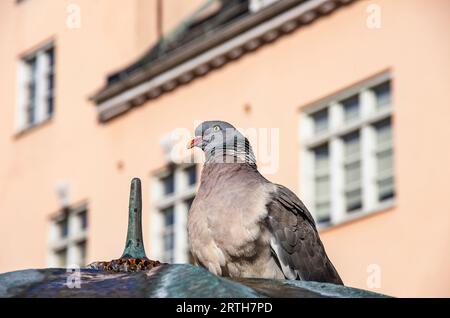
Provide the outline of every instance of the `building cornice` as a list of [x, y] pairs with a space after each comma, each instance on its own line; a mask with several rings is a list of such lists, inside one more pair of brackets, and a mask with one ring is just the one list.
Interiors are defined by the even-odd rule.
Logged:
[[273, 4], [269, 10], [262, 10], [239, 21], [220, 31], [212, 37], [206, 37], [188, 44], [183, 48], [151, 65], [120, 81], [102, 89], [91, 98], [96, 103], [100, 122], [105, 122], [149, 100], [157, 98], [163, 94], [206, 74], [212, 70], [240, 57], [288, 33], [321, 17], [354, 0], [311, 0], [307, 1], [291, 0], [284, 0]]

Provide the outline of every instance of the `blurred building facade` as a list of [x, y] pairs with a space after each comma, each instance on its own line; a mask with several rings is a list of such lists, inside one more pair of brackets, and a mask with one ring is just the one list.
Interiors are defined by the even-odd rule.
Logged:
[[[450, 173], [449, 120], [450, 114], [450, 44], [448, 39], [450, 3], [446, 0], [358, 0], [269, 0], [189, 1], [167, 0], [95, 1], [9, 0], [0, 2], [0, 153], [1, 272], [33, 267], [81, 265], [97, 260], [108, 260], [120, 256], [125, 238], [129, 183], [135, 175], [143, 180], [145, 246], [149, 257], [171, 262], [189, 262], [185, 222], [198, 183], [202, 164], [174, 161], [174, 149], [201, 120], [223, 119], [242, 129], [255, 128], [258, 134], [270, 134], [273, 156], [259, 160], [265, 176], [294, 190], [313, 212], [329, 255], [347, 285], [402, 296], [450, 296], [450, 230]], [[191, 155], [180, 150], [182, 159]]]

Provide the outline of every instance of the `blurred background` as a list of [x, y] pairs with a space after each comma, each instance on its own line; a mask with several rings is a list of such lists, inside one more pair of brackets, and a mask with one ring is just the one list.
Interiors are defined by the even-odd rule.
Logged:
[[223, 119], [238, 127], [277, 130], [275, 168], [264, 172], [265, 176], [294, 190], [314, 214], [328, 254], [347, 285], [399, 296], [450, 296], [450, 47], [450, 1], [444, 0], [113, 0], [1, 0], [0, 11], [0, 272], [39, 267], [61, 267], [120, 257], [126, 234], [129, 182], [135, 175], [143, 180], [143, 219], [145, 246], [149, 258], [178, 263], [190, 262], [186, 231], [186, 217], [200, 180], [201, 164], [172, 161], [171, 149], [177, 144], [177, 130], [193, 131], [198, 120]]

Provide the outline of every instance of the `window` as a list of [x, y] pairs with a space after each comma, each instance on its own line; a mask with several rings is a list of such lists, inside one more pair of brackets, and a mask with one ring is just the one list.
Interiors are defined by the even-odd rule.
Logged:
[[63, 217], [60, 221], [57, 222], [57, 226], [60, 238], [66, 238], [68, 234], [68, 219], [67, 217]]
[[357, 95], [342, 101], [342, 105], [344, 113], [344, 119], [345, 123], [346, 123], [350, 122], [359, 118], [360, 107], [359, 106], [359, 96]]
[[166, 195], [166, 196], [171, 194], [174, 193], [175, 189], [174, 173], [172, 172], [171, 171], [168, 175], [160, 179], [163, 186], [164, 191], [164, 195]]
[[316, 202], [315, 203], [315, 208], [317, 220], [320, 222], [328, 222], [330, 219], [329, 211], [330, 209], [330, 190], [329, 192], [330, 184], [329, 154], [328, 144], [327, 144], [317, 147], [312, 150], [314, 152], [315, 168], [314, 185]]
[[18, 84], [17, 129], [19, 131], [25, 130], [41, 123], [52, 117], [54, 106], [55, 58], [53, 46], [47, 45], [39, 50], [23, 58], [19, 63]]
[[78, 215], [80, 227], [82, 230], [86, 230], [88, 225], [87, 215], [87, 211], [86, 210], [81, 212]]
[[197, 165], [172, 165], [169, 169], [155, 176], [154, 181], [153, 203], [154, 203], [153, 213], [151, 219], [152, 232], [151, 245], [151, 257], [157, 259], [170, 263], [186, 263], [190, 261], [189, 257], [187, 231], [187, 215], [196, 193], [197, 177]]
[[378, 109], [389, 108], [391, 103], [391, 93], [390, 82], [385, 82], [373, 88], [373, 92], [375, 93], [376, 101], [376, 106]]
[[306, 127], [303, 131], [304, 149], [304, 172], [305, 176], [303, 190], [305, 198], [317, 222], [322, 225], [329, 225], [336, 224], [351, 218], [379, 210], [392, 204], [395, 194], [393, 160], [392, 111], [391, 84], [388, 75], [383, 75], [357, 87], [348, 90], [306, 109], [303, 123]]
[[392, 129], [390, 118], [379, 123], [375, 126], [376, 130], [376, 137], [377, 141], [376, 146], [377, 189], [378, 200], [382, 201], [394, 197], [394, 192], [393, 163], [392, 136]]
[[75, 208], [67, 208], [52, 219], [50, 234], [50, 248], [49, 267], [66, 267], [74, 265], [81, 266], [86, 265], [87, 230], [88, 228], [88, 213], [85, 205]]
[[360, 134], [358, 130], [343, 137], [344, 151], [344, 160], [343, 164], [344, 174], [344, 182], [345, 204], [346, 210], [349, 212], [360, 209], [362, 206], [361, 162], [361, 157]]
[[163, 249], [164, 253], [163, 258], [166, 262], [172, 263], [174, 260], [175, 252], [174, 241], [175, 233], [174, 228], [175, 212], [174, 205], [169, 207], [161, 210], [162, 215], [164, 220], [163, 229], [162, 242], [163, 240]]
[[318, 112], [312, 115], [312, 117], [314, 124], [314, 132], [315, 134], [319, 134], [327, 131], [328, 129], [328, 109], [324, 109], [324, 110]]
[[187, 177], [187, 181], [189, 186], [195, 185], [197, 180], [196, 181], [197, 174], [196, 169], [197, 171], [197, 167], [195, 166], [191, 166], [187, 168], [186, 167], [185, 172]]

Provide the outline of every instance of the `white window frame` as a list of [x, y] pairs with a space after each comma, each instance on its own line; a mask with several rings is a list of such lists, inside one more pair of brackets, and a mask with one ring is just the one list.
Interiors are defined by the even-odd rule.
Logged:
[[[163, 236], [166, 231], [164, 224], [164, 218], [162, 210], [170, 206], [174, 206], [174, 250], [173, 263], [189, 263], [189, 251], [187, 231], [187, 225], [188, 209], [185, 202], [196, 195], [199, 173], [197, 164], [182, 164], [174, 165], [170, 167], [154, 174], [151, 181], [152, 187], [151, 192], [150, 243], [151, 249], [149, 253], [152, 259], [167, 260], [163, 246]], [[163, 182], [160, 180], [174, 172], [174, 193], [168, 196], [164, 195]], [[195, 166], [196, 172], [196, 184], [189, 186], [187, 175], [184, 170], [188, 168]]]
[[[51, 218], [49, 241], [49, 255], [47, 263], [49, 267], [59, 267], [58, 252], [64, 249], [67, 251], [67, 257], [66, 266], [69, 267], [76, 265], [77, 266], [85, 266], [78, 244], [85, 241], [87, 251], [89, 221], [88, 222], [87, 228], [83, 229], [79, 215], [86, 211], [88, 220], [89, 220], [89, 212], [87, 204], [82, 204], [72, 208], [66, 208], [66, 211], [59, 212]], [[67, 236], [63, 239], [60, 235], [59, 223], [64, 219], [67, 214], [68, 230]], [[87, 257], [84, 260], [86, 261]]]
[[[376, 145], [376, 138], [374, 124], [388, 118], [393, 118], [393, 101], [391, 89], [391, 107], [377, 111], [376, 96], [372, 89], [381, 84], [388, 81], [392, 82], [393, 78], [390, 72], [386, 72], [318, 102], [305, 107], [301, 113], [299, 134], [301, 139], [300, 162], [300, 187], [302, 191], [302, 197], [314, 216], [315, 203], [314, 172], [314, 148], [328, 142], [331, 177], [330, 184], [330, 223], [318, 223], [319, 230], [340, 224], [374, 213], [385, 210], [395, 205], [395, 197], [379, 203], [377, 198]], [[362, 188], [362, 208], [350, 213], [346, 212], [344, 189], [344, 171], [343, 167], [344, 151], [342, 137], [357, 130], [360, 132]], [[341, 101], [359, 94], [360, 108], [360, 115], [358, 119], [344, 125], [344, 115]], [[326, 108], [329, 108], [329, 127], [326, 132], [316, 135], [314, 131], [314, 123], [311, 115]], [[395, 168], [393, 163], [394, 188], [395, 190]]]
[[[21, 58], [18, 65], [17, 82], [17, 95], [16, 118], [16, 132], [19, 133], [41, 124], [50, 119], [54, 112], [55, 90], [55, 76], [53, 76], [53, 87], [50, 91], [48, 77], [50, 73], [55, 74], [55, 65], [53, 65], [53, 69], [50, 68], [50, 62], [47, 53], [50, 49], [53, 49], [54, 60], [55, 59], [56, 51], [54, 43], [50, 42], [42, 46], [38, 49], [26, 55]], [[27, 110], [29, 98], [29, 94], [28, 83], [29, 85], [31, 75], [28, 63], [32, 59], [36, 59], [36, 102], [34, 114], [34, 122], [29, 124]], [[49, 94], [53, 94], [53, 109], [52, 113], [48, 113], [48, 100]]]

